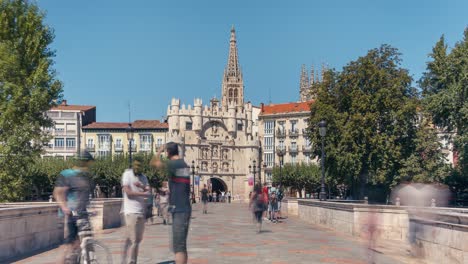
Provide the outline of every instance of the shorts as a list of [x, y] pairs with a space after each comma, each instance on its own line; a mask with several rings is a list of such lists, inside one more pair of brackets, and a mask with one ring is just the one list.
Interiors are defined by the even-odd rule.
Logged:
[[79, 217], [65, 216], [64, 235], [64, 244], [71, 244], [75, 241], [80, 237], [91, 236], [92, 234], [92, 230], [91, 225], [87, 216]]
[[172, 244], [173, 252], [176, 253], [180, 252], [187, 253], [187, 240], [188, 234], [191, 215], [191, 212], [175, 212], [171, 214], [173, 219], [172, 222]]
[[202, 203], [205, 204], [209, 203], [208, 202], [208, 199], [202, 199]]
[[145, 215], [146, 219], [154, 217], [153, 216], [153, 206], [151, 203], [149, 206], [148, 204], [146, 208]]

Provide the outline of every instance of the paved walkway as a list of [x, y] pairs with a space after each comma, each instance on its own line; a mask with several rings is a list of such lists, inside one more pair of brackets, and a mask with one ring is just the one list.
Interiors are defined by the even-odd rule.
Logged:
[[[265, 223], [263, 233], [257, 234], [246, 204], [216, 204], [210, 203], [209, 214], [205, 215], [201, 213], [200, 204], [195, 204], [189, 237], [189, 263], [195, 264], [252, 263], [266, 263], [270, 264], [301, 263], [363, 264], [368, 263], [368, 252], [366, 248], [366, 243], [349, 236], [337, 233], [330, 230], [308, 224], [294, 217], [290, 217], [277, 224]], [[173, 255], [169, 249], [169, 236], [170, 226], [162, 225], [159, 217], [154, 224], [146, 226], [144, 239], [140, 248], [139, 263], [172, 263]], [[391, 247], [380, 247], [374, 254], [374, 263], [392, 264], [401, 263], [421, 263], [404, 257], [404, 249], [396, 244]], [[108, 246], [113, 253], [114, 263], [120, 263], [120, 259], [124, 240], [124, 228], [106, 230], [96, 236]], [[59, 249], [54, 249], [22, 260], [16, 263], [54, 263], [59, 253]]]

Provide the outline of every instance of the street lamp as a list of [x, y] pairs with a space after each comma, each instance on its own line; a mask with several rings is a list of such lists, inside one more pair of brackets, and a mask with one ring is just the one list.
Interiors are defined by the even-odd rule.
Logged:
[[253, 161], [253, 166], [251, 165], [249, 165], [249, 172], [253, 174], [253, 185], [255, 188], [256, 178], [256, 160]]
[[326, 125], [327, 125], [326, 121], [322, 120], [323, 121], [320, 121], [318, 125], [319, 127], [319, 133], [322, 139], [321, 158], [322, 175], [321, 180], [321, 188], [319, 196], [321, 201], [322, 201], [326, 200], [325, 183], [325, 166], [324, 168], [325, 162], [325, 158], [324, 141], [326, 134]]
[[195, 168], [195, 163], [196, 162], [192, 161], [192, 167], [191, 165], [192, 173], [192, 203], [196, 203], [194, 189], [195, 181], [194, 177], [196, 172], [195, 170], [199, 171], [199, 168], [198, 164]]
[[280, 168], [279, 184], [282, 186], [282, 166], [284, 165], [284, 161], [285, 149], [281, 147], [280, 146], [277, 150], [277, 154], [279, 158]]
[[133, 167], [132, 166], [132, 146], [134, 135], [134, 128], [133, 128], [131, 123], [129, 123], [127, 129], [126, 127], [127, 138], [129, 142], [129, 168]]

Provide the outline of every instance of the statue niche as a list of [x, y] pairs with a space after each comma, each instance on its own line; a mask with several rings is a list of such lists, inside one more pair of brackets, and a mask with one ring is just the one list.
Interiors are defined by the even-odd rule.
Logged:
[[211, 121], [204, 124], [201, 134], [200, 133], [201, 137], [207, 140], [215, 140], [219, 141], [222, 140], [228, 135], [226, 126], [221, 122], [219, 121]]

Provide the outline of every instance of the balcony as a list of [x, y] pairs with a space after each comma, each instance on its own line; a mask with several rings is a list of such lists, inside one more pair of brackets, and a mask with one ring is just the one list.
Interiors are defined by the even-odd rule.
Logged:
[[293, 129], [289, 130], [289, 136], [292, 137], [298, 137], [299, 135], [299, 130], [297, 129]]
[[121, 144], [115, 144], [114, 147], [115, 152], [123, 152], [123, 145]]
[[111, 149], [111, 144], [108, 142], [102, 142], [104, 143], [100, 143], [98, 146], [98, 151], [110, 151]]
[[298, 151], [298, 147], [296, 146], [290, 146], [288, 149], [289, 152], [292, 153], [297, 153]]
[[150, 142], [146, 142], [141, 144], [140, 145], [140, 151], [144, 152], [148, 152], [152, 150], [151, 149], [152, 144]]
[[95, 145], [86, 145], [85, 147], [87, 151], [91, 152], [95, 152]]
[[280, 145], [276, 147], [276, 153], [279, 155], [284, 155], [286, 152], [286, 147], [284, 145]]
[[276, 136], [277, 137], [279, 138], [286, 137], [286, 131], [283, 129], [277, 129]]
[[305, 153], [309, 153], [312, 152], [312, 146], [310, 145], [303, 145], [302, 147], [302, 151]]

